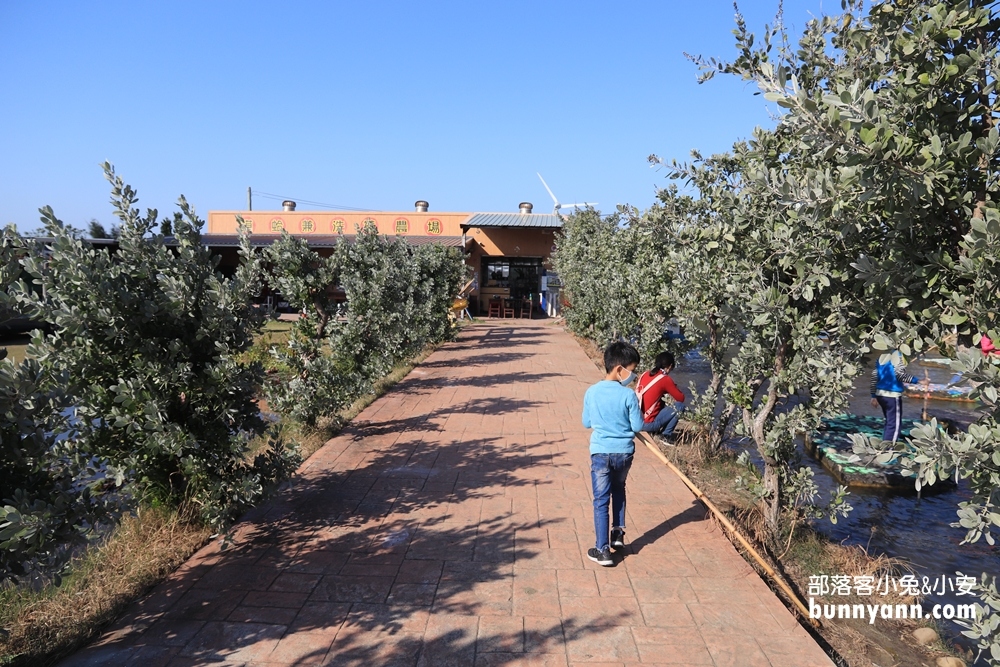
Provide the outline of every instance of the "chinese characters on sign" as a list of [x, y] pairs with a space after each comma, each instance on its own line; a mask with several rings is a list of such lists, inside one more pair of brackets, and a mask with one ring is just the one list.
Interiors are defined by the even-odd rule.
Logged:
[[409, 231], [409, 221], [404, 218], [400, 218], [395, 221], [395, 234], [407, 234]]
[[359, 228], [359, 229], [372, 229], [378, 231], [377, 223], [374, 219], [369, 217], [363, 220]]
[[440, 235], [442, 232], [441, 221], [437, 219], [434, 218], [427, 220], [426, 225], [427, 234], [432, 235]]
[[975, 577], [958, 575], [954, 577], [941, 576], [933, 580], [925, 576], [920, 579], [915, 575], [907, 574], [898, 578], [885, 575], [877, 579], [873, 576], [819, 575], [810, 576], [808, 587], [808, 595], [813, 597], [826, 596], [847, 596], [853, 594], [860, 596], [880, 595], [885, 596], [892, 592], [915, 597], [923, 595], [953, 593], [957, 595], [972, 595], [973, 589], [977, 582]]
[[310, 218], [303, 218], [300, 223], [300, 229], [302, 233], [311, 233], [315, 231], [315, 225], [314, 221]]
[[331, 232], [337, 234], [342, 234], [344, 231], [345, 221], [340, 218], [336, 218], [331, 221]]

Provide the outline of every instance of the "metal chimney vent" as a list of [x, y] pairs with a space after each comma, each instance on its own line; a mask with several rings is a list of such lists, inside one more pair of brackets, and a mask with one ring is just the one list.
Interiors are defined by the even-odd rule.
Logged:
[[296, 207], [296, 202], [291, 200], [284, 200], [282, 204], [283, 211], [290, 212], [295, 211]]
[[415, 211], [419, 213], [427, 213], [429, 205], [427, 201], [419, 200], [415, 202]]
[[531, 202], [521, 202], [519, 205], [519, 212], [522, 214], [531, 214], [533, 206]]

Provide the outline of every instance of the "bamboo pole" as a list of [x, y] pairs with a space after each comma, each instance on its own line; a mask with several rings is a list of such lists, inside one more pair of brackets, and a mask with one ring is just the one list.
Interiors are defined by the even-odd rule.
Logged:
[[806, 619], [816, 628], [821, 628], [820, 620], [810, 617], [808, 610], [804, 604], [785, 581], [761, 556], [757, 551], [729, 520], [700, 489], [663, 454], [648, 433], [642, 432], [637, 435], [652, 453], [677, 475], [681, 480], [692, 492], [712, 513], [722, 524], [740, 543], [795, 605], [802, 615]]

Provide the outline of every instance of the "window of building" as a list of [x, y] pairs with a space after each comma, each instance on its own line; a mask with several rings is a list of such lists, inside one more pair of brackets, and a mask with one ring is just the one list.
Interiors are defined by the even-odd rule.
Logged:
[[404, 218], [400, 218], [395, 221], [395, 234], [407, 234], [409, 231], [409, 221]]
[[488, 288], [506, 288], [510, 290], [510, 297], [519, 298], [539, 293], [542, 273], [542, 258], [534, 258], [483, 257], [482, 262], [482, 275], [481, 286]]

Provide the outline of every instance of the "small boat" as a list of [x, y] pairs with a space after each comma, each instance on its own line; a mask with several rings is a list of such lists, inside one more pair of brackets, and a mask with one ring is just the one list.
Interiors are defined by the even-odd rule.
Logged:
[[[952, 378], [952, 382], [923, 384], [915, 383], [905, 385], [904, 395], [912, 398], [967, 402], [976, 402], [970, 395], [974, 388], [968, 385], [954, 384], [956, 378]], [[961, 376], [956, 377], [961, 381]]]
[[[882, 489], [915, 492], [915, 481], [912, 476], [908, 476], [899, 461], [898, 455], [885, 463], [879, 463], [854, 454], [851, 435], [860, 434], [869, 437], [881, 437], [885, 422], [883, 417], [844, 414], [829, 418], [824, 418], [821, 428], [805, 437], [805, 450], [820, 462], [840, 483], [852, 488]], [[913, 428], [922, 422], [910, 419], [902, 419], [901, 438], [905, 438]]]
[[953, 362], [953, 360], [945, 357], [923, 357], [919, 359], [919, 365], [937, 368], [949, 368]]

